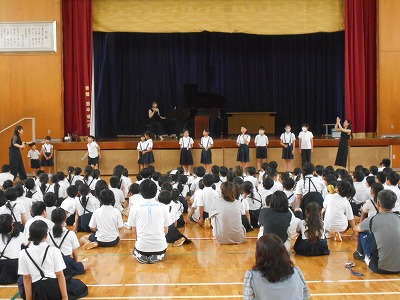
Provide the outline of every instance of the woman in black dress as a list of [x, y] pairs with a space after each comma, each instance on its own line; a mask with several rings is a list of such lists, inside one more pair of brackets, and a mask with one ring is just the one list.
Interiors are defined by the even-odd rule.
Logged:
[[154, 101], [151, 108], [149, 109], [148, 114], [150, 121], [150, 125], [151, 125], [155, 135], [159, 135], [161, 140], [163, 140], [164, 139], [160, 136], [164, 134], [163, 121], [167, 118], [160, 115], [160, 112], [158, 106], [158, 102]]
[[14, 134], [11, 140], [11, 144], [9, 148], [9, 159], [10, 173], [14, 176], [14, 180], [15, 179], [18, 173], [21, 180], [23, 180], [27, 179], [27, 175], [24, 166], [22, 158], [21, 151], [25, 148], [26, 144], [30, 144], [32, 142], [22, 142], [21, 137], [23, 133], [23, 127], [21, 126], [16, 126], [15, 131], [14, 129]]
[[352, 135], [351, 130], [352, 124], [350, 120], [345, 120], [343, 123], [343, 127], [340, 123], [341, 119], [337, 117], [335, 128], [336, 131], [340, 131], [341, 133], [340, 139], [335, 165], [340, 166], [346, 168], [347, 164], [348, 152], [348, 141], [351, 137]]

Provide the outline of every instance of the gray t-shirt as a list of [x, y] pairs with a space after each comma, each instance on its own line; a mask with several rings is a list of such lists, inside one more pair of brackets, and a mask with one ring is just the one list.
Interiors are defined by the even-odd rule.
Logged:
[[[378, 213], [373, 219], [371, 228], [375, 238], [377, 246], [379, 259], [378, 262], [378, 267], [383, 270], [394, 272], [400, 272], [400, 256], [398, 252], [400, 241], [400, 217], [394, 213], [389, 212], [387, 213]], [[361, 232], [369, 231], [369, 225], [371, 218], [367, 218], [361, 222], [360, 226]]]

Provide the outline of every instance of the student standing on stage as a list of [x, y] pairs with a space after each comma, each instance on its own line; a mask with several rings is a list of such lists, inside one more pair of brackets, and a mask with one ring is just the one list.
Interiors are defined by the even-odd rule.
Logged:
[[140, 141], [139, 141], [137, 146], [138, 154], [138, 161], [137, 161], [139, 165], [139, 171], [144, 168], [143, 157], [143, 152], [146, 147], [146, 139], [144, 134], [143, 133], [140, 137]]
[[303, 166], [306, 162], [311, 163], [311, 154], [313, 151], [313, 136], [312, 132], [307, 129], [309, 129], [309, 125], [305, 122], [302, 126], [302, 130], [299, 134], [298, 139], [299, 137], [299, 152], [302, 156], [302, 164]]
[[31, 149], [29, 151], [27, 157], [30, 158], [31, 163], [31, 167], [34, 173], [36, 174], [36, 173], [40, 168], [40, 163], [39, 156], [40, 158], [40, 153], [36, 148], [36, 144], [37, 143], [33, 142], [29, 144], [29, 145]]
[[291, 131], [291, 127], [288, 123], [285, 127], [285, 132], [281, 134], [280, 139], [280, 143], [283, 147], [282, 152], [282, 157], [285, 161], [285, 171], [291, 172], [292, 170], [292, 162], [294, 158], [295, 142], [296, 138], [294, 134]]
[[203, 130], [203, 137], [202, 137], [199, 145], [202, 149], [201, 155], [201, 159], [200, 163], [203, 164], [206, 170], [207, 174], [210, 174], [211, 170], [212, 158], [212, 153], [211, 149], [213, 146], [213, 138], [209, 136], [210, 131], [208, 129], [204, 129], [206, 130]]
[[250, 160], [249, 151], [249, 145], [251, 138], [249, 134], [247, 134], [247, 128], [243, 126], [241, 128], [241, 133], [237, 138], [236, 143], [238, 147], [239, 145], [237, 157], [236, 161], [241, 162], [241, 165], [242, 167], [244, 171], [247, 166], [247, 164]]
[[193, 139], [189, 136], [189, 132], [186, 128], [183, 132], [183, 136], [179, 139], [179, 144], [181, 148], [180, 159], [180, 164], [183, 166], [184, 170], [184, 175], [190, 175], [190, 169], [193, 164], [193, 159], [191, 151], [194, 142]]
[[51, 174], [53, 171], [54, 162], [53, 161], [54, 152], [53, 145], [50, 144], [51, 140], [51, 136], [46, 136], [45, 139], [44, 143], [41, 148], [41, 152], [40, 152], [42, 156], [41, 161], [41, 166], [44, 167], [46, 173]]
[[88, 145], [87, 143], [88, 150], [82, 159], [83, 161], [87, 156], [88, 158], [88, 165], [95, 169], [98, 169], [99, 159], [101, 159], [100, 148], [98, 144], [96, 143], [95, 138], [94, 136], [90, 135], [89, 135], [87, 139], [88, 141]]
[[144, 146], [143, 144], [144, 148], [141, 152], [142, 152], [142, 161], [145, 169], [151, 165], [155, 162], [154, 159], [153, 150], [152, 152], [153, 146], [153, 141], [151, 137], [149, 132], [146, 132], [144, 135], [146, 140]]
[[262, 163], [266, 162], [267, 157], [268, 159], [267, 151], [267, 147], [269, 143], [268, 137], [265, 134], [265, 128], [261, 126], [260, 128], [259, 126], [259, 134], [255, 137], [255, 141], [254, 142], [256, 146], [257, 169], [260, 172]]

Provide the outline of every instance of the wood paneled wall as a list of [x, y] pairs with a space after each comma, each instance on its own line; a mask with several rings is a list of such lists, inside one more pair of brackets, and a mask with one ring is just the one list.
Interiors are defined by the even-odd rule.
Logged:
[[[0, 0], [0, 22], [6, 22], [57, 21], [57, 53], [48, 52], [36, 53], [0, 53], [0, 131], [23, 117], [36, 117], [36, 135], [38, 139], [43, 139], [47, 134], [56, 139], [62, 138], [64, 134], [63, 94], [62, 47], [61, 0], [37, 0], [33, 1], [19, 0]], [[0, 135], [0, 164], [8, 163], [8, 147], [13, 132], [11, 128]], [[23, 139], [27, 141], [32, 138], [30, 122], [24, 122], [20, 125], [25, 126], [25, 133]], [[23, 153], [23, 157], [27, 156], [28, 148]], [[29, 171], [29, 164], [26, 159], [25, 165]]]

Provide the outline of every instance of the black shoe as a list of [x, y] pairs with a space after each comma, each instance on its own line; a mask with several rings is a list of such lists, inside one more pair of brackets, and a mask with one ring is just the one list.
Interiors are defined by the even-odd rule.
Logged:
[[353, 258], [360, 261], [364, 261], [365, 257], [366, 256], [361, 254], [357, 251], [356, 250], [353, 254]]

